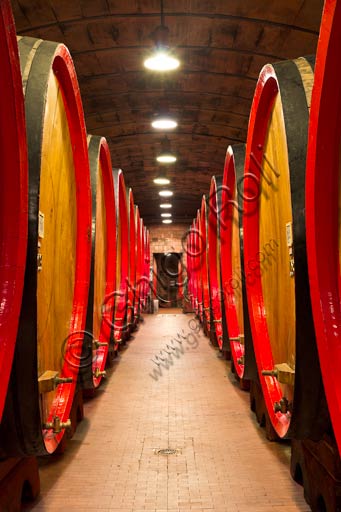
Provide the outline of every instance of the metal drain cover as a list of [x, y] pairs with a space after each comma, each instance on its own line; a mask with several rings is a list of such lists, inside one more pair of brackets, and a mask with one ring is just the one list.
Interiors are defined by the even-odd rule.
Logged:
[[172, 455], [177, 453], [178, 451], [179, 450], [168, 448], [164, 448], [166, 449], [159, 449], [155, 451], [155, 454], [160, 455]]

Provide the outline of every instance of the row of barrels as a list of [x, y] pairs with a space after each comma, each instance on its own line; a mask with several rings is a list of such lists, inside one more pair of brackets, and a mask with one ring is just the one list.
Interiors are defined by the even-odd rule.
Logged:
[[317, 440], [333, 430], [341, 454], [341, 281], [340, 276], [341, 248], [341, 181], [340, 177], [341, 119], [341, 83], [338, 63], [341, 55], [341, 3], [334, 0], [326, 0], [316, 57], [301, 58], [265, 66], [260, 73], [251, 108], [246, 145], [237, 145], [228, 147], [222, 176], [213, 176], [208, 197], [204, 197], [190, 230], [187, 242], [188, 287], [192, 305], [208, 333], [214, 336], [221, 350], [230, 351], [236, 373], [241, 380], [259, 380], [271, 423], [280, 438], [307, 439]]
[[67, 48], [62, 44], [26, 37], [17, 37], [9, 0], [0, 2], [0, 205], [1, 212], [0, 267], [0, 456], [40, 455], [55, 452], [70, 422], [69, 417], [75, 393], [81, 387], [92, 392], [100, 385], [108, 360], [137, 326], [148, 292], [149, 266], [149, 234], [134, 202], [132, 190], [126, 188], [122, 170], [113, 170], [108, 143], [104, 137], [87, 135], [80, 92], [73, 63]]

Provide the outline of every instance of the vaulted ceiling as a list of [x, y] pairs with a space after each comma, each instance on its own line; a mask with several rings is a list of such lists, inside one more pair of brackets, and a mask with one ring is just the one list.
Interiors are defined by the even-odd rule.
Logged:
[[312, 54], [316, 50], [323, 0], [164, 0], [165, 23], [169, 29], [169, 44], [181, 61], [179, 70], [161, 74], [148, 71], [143, 67], [143, 61], [153, 48], [152, 33], [160, 23], [160, 0], [11, 0], [18, 34], [66, 43], [72, 54], [79, 79], [88, 133], [106, 136], [110, 146], [113, 166], [123, 168], [127, 186], [133, 186], [135, 200], [147, 225], [160, 221], [160, 187], [152, 183], [162, 167], [154, 159], [160, 151], [164, 133], [155, 132], [150, 123], [156, 114], [167, 111], [175, 116], [178, 122], [177, 129], [168, 134], [172, 150], [177, 153], [178, 159], [176, 163], [166, 168], [174, 195], [172, 199], [174, 221], [189, 223], [199, 206], [202, 193], [208, 193], [211, 174], [222, 174], [227, 145], [245, 141], [252, 98], [260, 68], [266, 63]]

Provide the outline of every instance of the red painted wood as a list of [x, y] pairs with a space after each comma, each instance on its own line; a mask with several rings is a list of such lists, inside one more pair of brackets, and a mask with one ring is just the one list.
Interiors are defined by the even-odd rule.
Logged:
[[9, 0], [0, 1], [0, 164], [0, 217], [1, 221], [0, 242], [0, 299], [1, 303], [0, 312], [0, 421], [2, 416], [11, 369], [15, 346], [24, 281], [27, 240], [27, 227], [28, 213], [27, 209], [28, 193], [28, 164], [23, 94], [15, 27]]
[[[244, 184], [244, 194], [243, 213], [244, 253], [245, 261], [250, 261], [259, 250], [259, 203], [253, 192], [255, 188], [255, 182], [260, 183], [260, 166], [256, 164], [263, 161], [263, 149], [269, 120], [273, 104], [279, 89], [277, 79], [273, 67], [267, 64], [261, 71], [254, 95], [250, 116], [246, 150]], [[246, 279], [247, 300], [250, 313], [250, 320], [254, 345], [259, 376], [267, 408], [271, 421], [279, 436], [284, 437], [288, 430], [290, 422], [287, 415], [274, 412], [274, 402], [282, 400], [282, 392], [276, 378], [271, 376], [263, 376], [261, 372], [265, 369], [273, 369], [274, 363], [270, 342], [264, 305], [260, 275], [254, 275], [252, 279]]]
[[[77, 212], [77, 248], [75, 282], [72, 318], [70, 322], [70, 334], [66, 348], [66, 354], [62, 371], [62, 377], [73, 377], [73, 383], [59, 385], [47, 422], [52, 421], [55, 416], [60, 416], [62, 423], [68, 420], [77, 384], [77, 377], [82, 348], [83, 337], [78, 333], [84, 331], [87, 311], [88, 291], [90, 276], [91, 254], [91, 187], [86, 132], [83, 109], [78, 82], [72, 59], [68, 50], [64, 45], [58, 45], [54, 57], [53, 70], [57, 77], [62, 91], [69, 127], [75, 165]], [[44, 430], [45, 447], [49, 453], [55, 451], [65, 432], [64, 430], [58, 434], [51, 435]]]
[[[112, 323], [114, 308], [114, 294], [116, 287], [116, 225], [115, 202], [114, 184], [112, 172], [112, 167], [109, 147], [105, 138], [101, 138], [100, 145], [100, 152], [99, 156], [101, 165], [104, 193], [104, 197], [106, 216], [106, 226], [107, 252], [106, 273], [105, 296], [109, 298], [104, 304], [99, 341], [108, 344], [107, 346], [101, 346], [96, 350], [93, 362], [93, 371], [97, 368], [101, 371], [105, 371], [106, 361], [108, 356], [109, 344], [111, 336]], [[94, 375], [93, 380], [95, 389], [100, 385], [102, 378], [100, 375], [97, 379]]]
[[339, 257], [338, 222], [340, 207], [338, 194], [340, 189], [341, 112], [341, 76], [340, 67], [341, 45], [341, 3], [336, 0], [325, 0], [315, 68], [315, 77], [311, 104], [307, 162], [306, 203], [306, 221], [308, 260], [310, 289], [321, 370], [329, 409], [340, 455], [341, 454], [341, 314], [340, 308], [341, 283]]
[[209, 333], [211, 328], [210, 317], [210, 299], [209, 280], [208, 257], [208, 233], [207, 210], [206, 198], [204, 194], [201, 204], [200, 225], [201, 249], [201, 264], [202, 276], [203, 298], [203, 316]]
[[210, 298], [214, 321], [215, 323], [215, 330], [219, 348], [222, 349], [223, 342], [222, 319], [222, 302], [221, 298], [222, 294], [219, 272], [218, 258], [220, 258], [219, 224], [218, 216], [220, 212], [218, 206], [218, 189], [215, 176], [213, 176], [211, 180], [209, 199], [208, 226], [208, 247], [210, 267], [209, 269], [210, 291]]
[[227, 149], [224, 168], [222, 198], [221, 221], [220, 231], [221, 247], [220, 253], [221, 261], [221, 268], [223, 287], [224, 291], [226, 319], [228, 326], [231, 351], [235, 369], [239, 378], [243, 378], [244, 374], [244, 363], [240, 363], [240, 358], [244, 357], [244, 345], [233, 339], [238, 337], [240, 333], [244, 333], [244, 327], [239, 325], [236, 307], [236, 293], [241, 293], [238, 281], [238, 289], [234, 286], [236, 281], [232, 264], [232, 237], [234, 209], [239, 207], [234, 194], [236, 183], [236, 177], [235, 162], [233, 149], [230, 145]]

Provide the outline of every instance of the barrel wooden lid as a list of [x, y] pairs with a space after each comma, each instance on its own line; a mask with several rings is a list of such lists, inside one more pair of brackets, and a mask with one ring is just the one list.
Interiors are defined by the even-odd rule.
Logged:
[[[307, 272], [305, 232], [305, 205], [304, 200], [307, 138], [310, 101], [313, 79], [314, 57], [308, 57], [265, 66], [259, 76], [251, 110], [246, 150], [243, 213], [244, 253], [246, 264], [253, 269], [253, 280], [246, 280], [247, 297], [258, 372], [271, 422], [280, 437], [295, 437], [310, 436], [317, 438], [325, 429], [323, 397], [311, 310]], [[266, 259], [266, 266], [261, 265]]]

